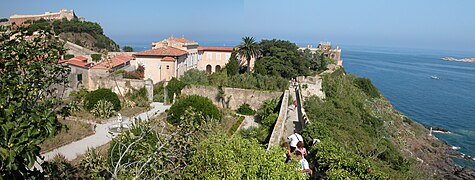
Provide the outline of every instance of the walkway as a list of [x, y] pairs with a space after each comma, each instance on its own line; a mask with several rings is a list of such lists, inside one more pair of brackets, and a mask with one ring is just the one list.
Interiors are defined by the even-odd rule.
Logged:
[[[287, 113], [287, 117], [284, 130], [283, 137], [285, 139], [289, 136], [294, 133], [294, 130], [298, 130], [299, 134], [302, 129], [301, 124], [298, 117], [298, 110], [299, 104], [297, 108], [295, 108], [292, 101], [292, 105], [289, 106]], [[289, 88], [290, 94], [292, 100], [295, 101], [297, 100], [296, 95], [295, 89], [291, 88]]]
[[[58, 148], [46, 153], [42, 154], [45, 161], [53, 159], [57, 154], [61, 154], [65, 156], [67, 160], [71, 160], [76, 159], [78, 155], [85, 154], [86, 151], [91, 148], [96, 148], [105, 144], [112, 140], [112, 135], [109, 133], [108, 128], [109, 126], [117, 124], [117, 121], [113, 121], [105, 124], [97, 124], [95, 130], [95, 134], [92, 135]], [[153, 102], [151, 105], [152, 109], [150, 111], [142, 113], [134, 117], [127, 120], [124, 120], [123, 124], [131, 123], [130, 119], [131, 120], [138, 118], [147, 121], [152, 118], [157, 116], [171, 107], [162, 103]], [[37, 160], [42, 163], [44, 161]], [[34, 167], [38, 167], [36, 163]]]

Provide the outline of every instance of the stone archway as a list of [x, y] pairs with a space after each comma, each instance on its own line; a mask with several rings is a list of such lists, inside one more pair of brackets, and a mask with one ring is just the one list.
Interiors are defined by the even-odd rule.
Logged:
[[206, 67], [206, 72], [209, 74], [211, 74], [212, 70], [212, 66], [208, 64]]
[[215, 68], [215, 72], [220, 72], [221, 70], [221, 66], [220, 65], [216, 65]]

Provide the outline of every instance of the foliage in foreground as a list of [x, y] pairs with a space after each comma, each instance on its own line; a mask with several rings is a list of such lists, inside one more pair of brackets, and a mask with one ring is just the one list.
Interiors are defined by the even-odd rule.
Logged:
[[10, 26], [0, 26], [0, 77], [1, 86], [0, 92], [0, 176], [6, 179], [25, 178], [39, 172], [33, 172], [29, 170], [33, 165], [40, 154], [40, 149], [39, 145], [49, 137], [54, 136], [61, 127], [58, 121], [59, 110], [58, 108], [62, 101], [62, 89], [67, 86], [68, 80], [69, 69], [57, 63], [65, 51], [61, 42], [50, 33], [43, 31], [39, 31], [38, 34], [29, 40], [25, 39], [28, 32], [22, 27], [13, 28]]
[[215, 135], [199, 143], [197, 150], [191, 159], [186, 176], [189, 179], [305, 179], [303, 173], [299, 172], [297, 164], [285, 164], [284, 150], [278, 148], [267, 151], [255, 139], [246, 139], [239, 136], [235, 136], [231, 139], [225, 135]]
[[167, 120], [172, 124], [177, 125], [177, 124], [186, 123], [183, 121], [189, 121], [199, 125], [203, 123], [200, 119], [182, 119], [183, 115], [191, 108], [196, 112], [201, 113], [205, 118], [212, 119], [221, 120], [222, 116], [219, 110], [213, 103], [210, 99], [201, 96], [195, 95], [191, 95], [179, 100], [172, 105], [168, 111], [169, 115]]
[[91, 111], [92, 114], [96, 117], [104, 118], [108, 118], [112, 116], [115, 113], [113, 104], [111, 102], [102, 99], [97, 102], [94, 107]]

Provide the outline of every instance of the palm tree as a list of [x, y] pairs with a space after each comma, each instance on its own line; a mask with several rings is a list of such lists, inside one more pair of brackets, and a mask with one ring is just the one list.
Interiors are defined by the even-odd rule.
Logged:
[[260, 49], [257, 43], [255, 42], [254, 37], [244, 37], [242, 38], [243, 42], [238, 46], [238, 55], [241, 59], [244, 58], [247, 60], [247, 72], [250, 72], [250, 62], [253, 57], [256, 58], [260, 55]]

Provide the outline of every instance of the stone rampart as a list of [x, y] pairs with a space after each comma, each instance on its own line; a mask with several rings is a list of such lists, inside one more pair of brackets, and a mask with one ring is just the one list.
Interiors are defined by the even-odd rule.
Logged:
[[226, 107], [234, 110], [238, 109], [241, 104], [247, 103], [255, 110], [259, 109], [264, 101], [270, 99], [274, 98], [278, 98], [282, 96], [282, 92], [268, 91], [264, 91], [248, 89], [231, 88], [223, 87], [224, 95], [224, 102], [220, 102], [218, 96], [218, 88], [210, 86], [203, 86], [191, 85], [184, 88], [181, 93], [185, 95], [198, 95], [202, 96], [207, 97], [212, 100], [215, 105], [219, 107]]
[[267, 150], [268, 150], [273, 146], [279, 146], [284, 133], [285, 123], [285, 122], [287, 118], [287, 108], [289, 96], [289, 92], [290, 91], [286, 90], [283, 95], [279, 112], [279, 115], [274, 126], [274, 128], [270, 137]]

